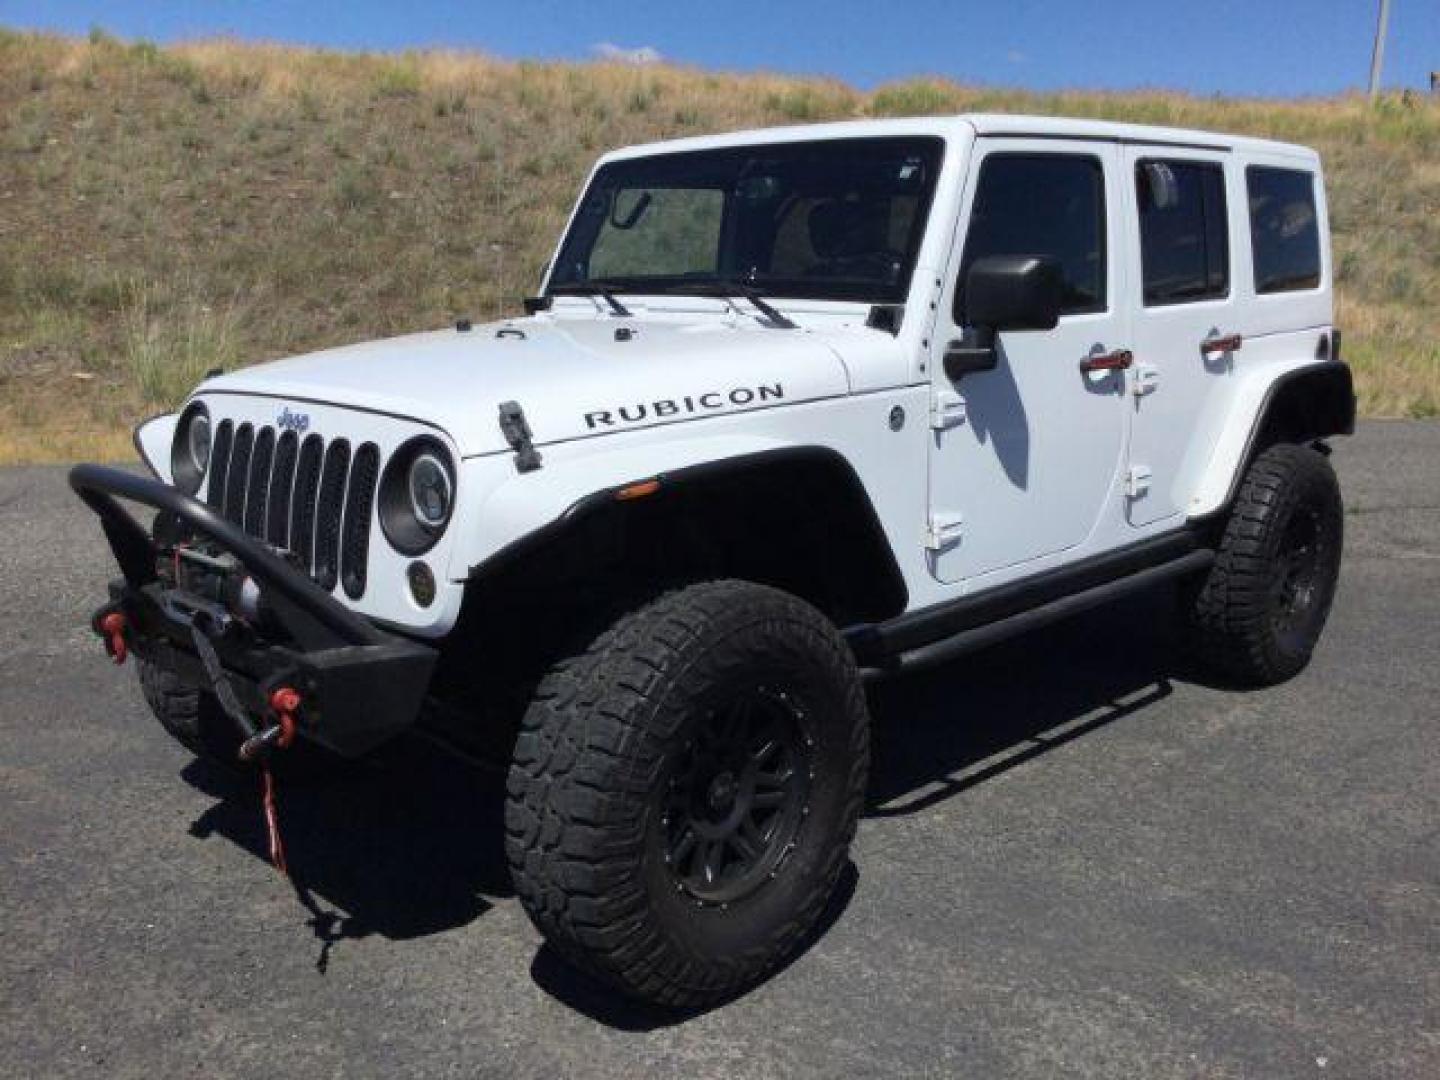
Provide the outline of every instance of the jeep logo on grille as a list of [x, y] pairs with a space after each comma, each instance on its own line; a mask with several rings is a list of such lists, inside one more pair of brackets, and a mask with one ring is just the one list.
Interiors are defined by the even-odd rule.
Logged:
[[276, 419], [277, 426], [283, 430], [289, 430], [302, 434], [308, 430], [310, 421], [309, 414], [293, 412], [286, 406]]

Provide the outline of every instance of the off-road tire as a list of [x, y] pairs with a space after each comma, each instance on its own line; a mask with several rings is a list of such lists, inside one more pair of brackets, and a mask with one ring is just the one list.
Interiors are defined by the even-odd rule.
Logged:
[[[552, 666], [523, 719], [507, 784], [506, 849], [514, 884], [527, 913], [554, 949], [574, 965], [636, 999], [664, 1007], [697, 1008], [724, 1000], [756, 983], [785, 961], [822, 915], [845, 863], [864, 795], [869, 760], [869, 722], [858, 672], [848, 647], [824, 615], [789, 594], [741, 580], [695, 584], [649, 602], [600, 634], [583, 651]], [[753, 891], [728, 899], [698, 900], [681, 881], [684, 865], [672, 865], [673, 804], [682, 762], [695, 762], [721, 729], [724, 701], [761, 700], [793, 715], [798, 759], [807, 763], [797, 829], [776, 863], [756, 863], [748, 873]], [[748, 704], [745, 725], [756, 723]]]
[[1261, 452], [1246, 471], [1212, 566], [1186, 595], [1189, 636], [1197, 660], [1214, 675], [1241, 686], [1269, 686], [1292, 678], [1307, 665], [1328, 616], [1337, 583], [1343, 543], [1343, 508], [1337, 479], [1325, 455], [1308, 446], [1280, 443]]
[[214, 696], [187, 685], [174, 674], [143, 659], [137, 658], [139, 680], [145, 699], [164, 730], [190, 752], [211, 762], [231, 768], [238, 768], [237, 753], [242, 741], [232, 721], [225, 714]]

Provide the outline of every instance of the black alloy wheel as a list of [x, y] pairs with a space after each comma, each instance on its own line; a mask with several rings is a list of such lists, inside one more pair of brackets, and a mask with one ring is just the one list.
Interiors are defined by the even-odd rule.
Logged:
[[702, 904], [726, 904], [743, 899], [776, 875], [793, 846], [808, 811], [814, 738], [807, 730], [804, 711], [789, 693], [761, 686], [730, 700], [702, 723], [677, 758], [667, 785], [661, 790], [665, 859], [678, 888]]
[[1273, 591], [1271, 602], [1273, 632], [1289, 650], [1294, 651], [1303, 648], [1306, 629], [1310, 624], [1316, 603], [1325, 592], [1326, 538], [1320, 522], [1319, 509], [1312, 504], [1296, 508], [1284, 531], [1277, 551]]

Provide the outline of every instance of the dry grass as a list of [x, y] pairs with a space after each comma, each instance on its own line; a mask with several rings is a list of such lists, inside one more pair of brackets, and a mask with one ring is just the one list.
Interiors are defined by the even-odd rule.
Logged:
[[582, 176], [603, 148], [664, 137], [831, 118], [986, 110], [1114, 117], [1288, 138], [1320, 148], [1329, 169], [1342, 319], [1366, 414], [1433, 415], [1440, 411], [1440, 351], [1429, 317], [1440, 288], [1440, 103], [1421, 99], [1270, 101], [1204, 99], [1172, 94], [1026, 94], [921, 79], [863, 94], [834, 81], [714, 74], [667, 67], [515, 63], [451, 52], [369, 55], [211, 41], [173, 47], [0, 32], [0, 462], [127, 454], [130, 423], [174, 401], [197, 374], [215, 367], [443, 323], [461, 312], [482, 318], [513, 310], [536, 279]]

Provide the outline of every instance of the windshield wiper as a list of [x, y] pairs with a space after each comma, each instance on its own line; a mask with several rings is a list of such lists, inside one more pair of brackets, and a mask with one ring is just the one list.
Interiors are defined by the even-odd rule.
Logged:
[[775, 327], [783, 329], [798, 329], [798, 325], [767, 302], [757, 288], [747, 283], [731, 281], [727, 280], [719, 284], [732, 288], [741, 293], [751, 304], [765, 315]]
[[557, 295], [600, 296], [612, 310], [613, 314], [619, 317], [632, 317], [631, 311], [620, 302], [615, 295], [613, 287], [607, 283], [598, 281], [552, 284], [548, 291]]
[[763, 315], [771, 326], [782, 329], [799, 329], [798, 325], [765, 300], [761, 291], [749, 283], [730, 279], [711, 279], [702, 281], [679, 281], [654, 290], [659, 292], [718, 297], [728, 299], [738, 296], [745, 298]]
[[559, 295], [601, 296], [618, 316], [627, 317], [631, 314], [615, 296], [616, 292], [642, 292], [660, 295], [684, 295], [711, 296], [729, 300], [737, 296], [747, 299], [772, 327], [783, 329], [799, 329], [798, 325], [765, 300], [762, 292], [750, 283], [732, 279], [714, 279], [690, 280], [681, 278], [673, 280], [661, 281], [655, 279], [618, 282], [597, 279], [551, 285], [548, 292]]

